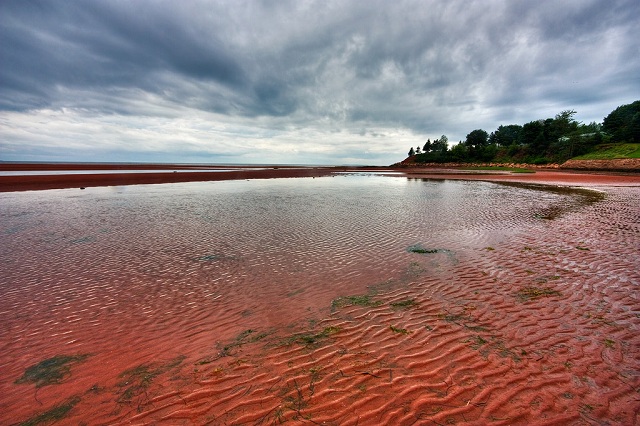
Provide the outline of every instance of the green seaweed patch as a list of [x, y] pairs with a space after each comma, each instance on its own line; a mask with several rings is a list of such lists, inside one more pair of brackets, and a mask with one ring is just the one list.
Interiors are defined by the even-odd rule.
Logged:
[[215, 261], [221, 259], [221, 256], [215, 255], [202, 255], [204, 256], [197, 257], [195, 260], [203, 262], [208, 262]]
[[401, 334], [405, 334], [405, 335], [410, 333], [407, 329], [401, 328], [396, 327], [392, 325], [390, 325], [390, 330], [395, 333]]
[[362, 295], [344, 296], [333, 300], [331, 304], [332, 310], [349, 306], [376, 307], [382, 305], [383, 301], [376, 301], [372, 300], [372, 296], [368, 294], [366, 295]]
[[470, 340], [471, 345], [472, 349], [476, 350], [480, 348], [482, 346], [488, 342], [482, 337], [480, 336], [473, 336]]
[[231, 350], [235, 348], [240, 347], [245, 344], [249, 344], [257, 342], [267, 337], [271, 333], [265, 332], [260, 332], [256, 330], [252, 329], [247, 329], [239, 334], [234, 341], [228, 344], [223, 347], [222, 352], [225, 356], [229, 355]]
[[516, 294], [517, 299], [524, 302], [525, 301], [534, 300], [543, 297], [562, 296], [561, 292], [560, 292], [549, 287], [525, 287], [518, 291]]
[[413, 299], [408, 299], [400, 301], [396, 302], [392, 302], [391, 301], [390, 306], [395, 309], [407, 309], [411, 307], [417, 306], [417, 302]]
[[312, 332], [308, 333], [297, 333], [289, 337], [282, 340], [281, 343], [288, 346], [294, 343], [304, 346], [317, 346], [331, 336], [341, 331], [341, 327], [329, 326], [319, 332], [315, 333]]
[[117, 400], [118, 403], [129, 403], [136, 396], [144, 392], [150, 386], [152, 382], [162, 371], [158, 369], [154, 369], [149, 365], [141, 365], [130, 369], [129, 369], [119, 375], [122, 380], [116, 385], [119, 387], [124, 389], [119, 396]]
[[71, 364], [82, 362], [91, 355], [85, 354], [80, 355], [58, 355], [54, 357], [46, 359], [38, 363], [27, 368], [25, 372], [20, 378], [15, 381], [16, 384], [34, 383], [37, 388], [48, 385], [59, 384], [67, 377], [71, 375]]
[[430, 248], [424, 248], [422, 245], [418, 244], [414, 245], [407, 248], [407, 251], [411, 253], [424, 254], [433, 254], [438, 253], [442, 251], [442, 249]]
[[[502, 358], [510, 358], [516, 362], [520, 362], [521, 358], [514, 349], [508, 348], [504, 342], [494, 336], [490, 336], [490, 341], [478, 335], [476, 335], [464, 341], [474, 350], [478, 350], [481, 356], [486, 359], [492, 351]], [[519, 355], [525, 356], [527, 351], [521, 350]]]
[[483, 332], [488, 331], [488, 328], [480, 325], [470, 325], [466, 322], [473, 323], [477, 321], [471, 316], [463, 314], [465, 313], [457, 314], [448, 313], [446, 314], [439, 314], [438, 318], [443, 320], [447, 322], [453, 323], [462, 327], [468, 330], [476, 332]]
[[[508, 348], [504, 342], [500, 340], [494, 340], [493, 344], [493, 348], [500, 357], [505, 358], [510, 357], [513, 361], [520, 362], [522, 358], [517, 354], [515, 349]], [[521, 349], [520, 351], [520, 355], [524, 356], [527, 354], [525, 350]]]
[[455, 252], [447, 249], [437, 248], [426, 248], [419, 244], [417, 244], [407, 248], [408, 252], [422, 255], [443, 254], [447, 255], [452, 262], [457, 263], [455, 256]]
[[22, 426], [36, 426], [42, 424], [54, 423], [65, 418], [68, 414], [80, 401], [80, 397], [76, 396], [71, 398], [63, 403], [56, 405], [47, 411], [36, 415], [18, 425]]
[[140, 394], [145, 393], [156, 377], [177, 367], [181, 364], [186, 357], [184, 356], [179, 356], [164, 364], [142, 364], [136, 367], [126, 370], [118, 376], [122, 380], [115, 385], [123, 389], [117, 399], [117, 403], [129, 403]]
[[456, 323], [463, 320], [469, 320], [469, 321], [473, 320], [471, 317], [463, 314], [454, 314], [448, 313], [446, 314], [440, 314], [439, 313], [438, 318], [442, 319], [447, 322]]
[[266, 333], [260, 333], [256, 334], [258, 330], [248, 329], [238, 334], [236, 338], [237, 343], [238, 342], [246, 342], [248, 343], [256, 341], [261, 339], [267, 335]]

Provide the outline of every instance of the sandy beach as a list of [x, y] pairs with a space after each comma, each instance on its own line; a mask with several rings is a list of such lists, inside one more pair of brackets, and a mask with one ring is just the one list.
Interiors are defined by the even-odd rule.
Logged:
[[[178, 208], [217, 199], [225, 195], [180, 198], [180, 191], [171, 192], [171, 207], [137, 216], [119, 216], [147, 206], [126, 191], [133, 205], [101, 191], [94, 197], [115, 212], [104, 215], [102, 206], [89, 209], [75, 195], [63, 202], [38, 200], [37, 192], [18, 194], [11, 191], [49, 187], [42, 181], [23, 186], [13, 177], [0, 185], [16, 206], [4, 211], [5, 289], [0, 307], [7, 330], [2, 336], [4, 379], [0, 382], [2, 423], [19, 423], [62, 409], [69, 424], [315, 424], [338, 425], [386, 424], [409, 425], [468, 424], [522, 425], [589, 424], [631, 425], [640, 423], [640, 305], [636, 288], [640, 282], [640, 176], [629, 174], [578, 173], [544, 170], [529, 174], [466, 172], [451, 170], [404, 170], [379, 182], [359, 181], [365, 198], [375, 204], [363, 204], [349, 193], [344, 193], [345, 204], [328, 204], [339, 192], [329, 185], [324, 199], [303, 215], [288, 214], [308, 205], [291, 195], [298, 185], [273, 186], [276, 196], [288, 197], [271, 207], [274, 196], [262, 196], [258, 186], [256, 209], [267, 209], [264, 221], [256, 221], [254, 208], [227, 206], [241, 220], [225, 222], [226, 210], [195, 209], [192, 225], [174, 211]], [[425, 187], [438, 191], [446, 186], [497, 199], [494, 209], [477, 210], [466, 197], [458, 210], [467, 224], [461, 227], [454, 214], [446, 239], [420, 227], [420, 214], [448, 217], [449, 211], [430, 210], [434, 202], [421, 198]], [[251, 179], [329, 175], [335, 171], [355, 173], [399, 171], [386, 169], [279, 169], [215, 172], [205, 176], [180, 175], [180, 179]], [[58, 385], [42, 385], [20, 382], [21, 374], [40, 360], [60, 354], [87, 357], [71, 359]], [[246, 279], [251, 287], [266, 293], [256, 294], [218, 292], [217, 280]], [[113, 175], [74, 176], [74, 180], [56, 182], [64, 187], [111, 185]], [[400, 209], [403, 191], [415, 191], [422, 206], [405, 219]], [[118, 176], [120, 184], [164, 182], [172, 174]], [[30, 202], [52, 215], [63, 205], [77, 203], [79, 211], [51, 216], [29, 211]], [[589, 188], [585, 191], [541, 191], [538, 185]], [[143, 283], [147, 293], [116, 293]], [[224, 233], [214, 234], [211, 223], [224, 222]], [[472, 180], [525, 184], [516, 188]], [[239, 235], [247, 235], [247, 250], [237, 246]], [[227, 252], [205, 252], [215, 245], [226, 247]], [[272, 294], [266, 287], [269, 282], [279, 283]], [[311, 246], [301, 230], [316, 238]], [[33, 200], [22, 205], [22, 194]], [[28, 289], [29, 302], [19, 293]], [[377, 184], [389, 191], [379, 194]], [[365, 215], [352, 217], [352, 210]]]

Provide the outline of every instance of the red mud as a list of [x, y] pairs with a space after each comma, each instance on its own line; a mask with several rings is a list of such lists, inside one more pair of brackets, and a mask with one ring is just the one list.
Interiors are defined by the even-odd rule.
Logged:
[[500, 182], [513, 182], [526, 183], [580, 186], [592, 187], [599, 186], [640, 186], [640, 173], [607, 173], [548, 170], [538, 170], [532, 173], [491, 172], [475, 171], [465, 171], [449, 169], [440, 169], [400, 168], [399, 171], [403, 171], [410, 178], [470, 180], [476, 180]]
[[[416, 167], [406, 168], [369, 167], [365, 168], [351, 167], [302, 167], [286, 166], [272, 167], [236, 166], [213, 166], [150, 164], [54, 164], [28, 163], [0, 163], [0, 171], [52, 171], [59, 172], [67, 170], [143, 170], [176, 169], [170, 173], [76, 174], [28, 175], [0, 176], [0, 192], [104, 186], [113, 186], [137, 184], [155, 184], [200, 181], [209, 181], [327, 176], [339, 172], [395, 172], [414, 178], [496, 181], [588, 186], [640, 186], [640, 173], [604, 172], [592, 172], [565, 170], [548, 170], [540, 169], [533, 173], [489, 172]], [[224, 171], [211, 172], [216, 169]], [[193, 170], [204, 170], [199, 172]]]
[[[180, 284], [182, 291], [163, 295], [174, 301], [163, 315], [150, 319], [155, 299], [120, 305], [101, 293], [101, 276], [87, 276], [88, 283], [65, 283], [65, 272], [73, 275], [75, 266], [66, 271], [41, 271], [21, 279], [27, 287], [47, 278], [47, 274], [59, 274], [58, 283], [43, 300], [51, 304], [44, 313], [53, 333], [73, 335], [74, 326], [126, 313], [130, 324], [121, 324], [116, 342], [95, 326], [90, 358], [72, 365], [60, 385], [40, 386], [13, 383], [28, 366], [77, 345], [71, 340], [35, 353], [8, 354], [11, 342], [1, 341], [0, 424], [14, 424], [36, 418], [57, 406], [69, 408], [60, 424], [230, 424], [415, 425], [462, 424], [523, 425], [640, 424], [640, 303], [637, 290], [640, 283], [640, 179], [629, 176], [540, 171], [534, 174], [469, 175], [411, 172], [409, 177], [507, 181], [598, 187], [605, 199], [576, 208], [556, 218], [530, 223], [517, 232], [490, 237], [490, 228], [452, 258], [446, 251], [427, 255], [403, 254], [411, 265], [388, 278], [381, 271], [398, 267], [391, 259], [377, 259], [367, 270], [349, 280], [359, 280], [362, 290], [367, 283], [379, 283], [366, 299], [329, 299], [317, 294], [316, 302], [323, 306], [307, 323], [294, 323], [287, 309], [271, 312], [262, 325], [246, 327], [239, 316], [230, 320], [223, 313], [239, 309], [214, 294], [202, 294], [219, 308], [197, 319], [200, 324], [216, 324], [220, 333], [214, 342], [201, 326], [180, 321], [189, 315], [190, 294], [189, 277], [163, 270], [163, 263], [153, 263], [141, 253], [139, 266], [118, 265], [115, 246], [104, 252], [123, 285], [133, 284], [150, 270]], [[128, 225], [158, 239], [153, 242], [168, 259], [190, 251], [188, 246], [163, 235], [150, 216], [147, 221]], [[24, 310], [15, 311], [2, 304], [0, 315], [12, 314], [5, 327], [18, 329], [39, 320], [29, 315], [37, 299], [24, 301]], [[89, 249], [77, 248], [53, 256], [81, 256], [88, 271], [97, 260]], [[72, 289], [79, 284], [96, 286], [88, 300], [77, 300]], [[275, 269], [267, 277], [287, 283], [293, 267], [287, 264], [286, 274]], [[47, 343], [44, 334], [20, 335], [20, 339], [33, 339], [33, 349]], [[203, 264], [194, 274], [219, 274], [217, 264]], [[116, 353], [125, 352], [133, 341], [137, 347], [128, 360], [117, 360]], [[290, 311], [304, 307], [291, 287]], [[234, 257], [222, 259], [225, 270], [235, 271]], [[122, 331], [132, 324], [139, 330], [129, 338]], [[255, 303], [246, 296], [247, 316]], [[139, 182], [141, 175], [127, 177], [128, 183]], [[151, 337], [162, 335], [161, 348]], [[188, 333], [187, 343], [178, 333]], [[140, 340], [148, 332], [149, 341]]]
[[[155, 165], [69, 164], [0, 164], [0, 171], [45, 171], [112, 170], [144, 170], [175, 169], [175, 172], [143, 173], [82, 174], [21, 175], [0, 176], [0, 192], [4, 192], [81, 187], [114, 186], [137, 184], [153, 184], [187, 182], [279, 178], [304, 177], [314, 177], [325, 176], [341, 168], [313, 167], [293, 167], [287, 166], [263, 168], [259, 167], [243, 166], [223, 167], [207, 166], [169, 165]], [[202, 169], [202, 172], [194, 171]]]

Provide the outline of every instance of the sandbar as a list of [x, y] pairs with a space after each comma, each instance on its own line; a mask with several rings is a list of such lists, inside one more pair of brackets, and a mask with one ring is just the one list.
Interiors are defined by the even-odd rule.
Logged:
[[[76, 163], [62, 164], [40, 163], [0, 163], [0, 171], [50, 171], [56, 174], [22, 175], [0, 175], [0, 192], [109, 186], [207, 181], [316, 177], [328, 176], [340, 173], [352, 173], [372, 172], [416, 179], [444, 179], [531, 183], [576, 186], [640, 186], [640, 172], [595, 172], [549, 169], [539, 169], [532, 173], [519, 173], [499, 171], [475, 171], [456, 169], [376, 167], [280, 166], [224, 166], [169, 164], [80, 164]], [[64, 170], [76, 172], [80, 170], [88, 171], [83, 174], [64, 174]], [[115, 171], [122, 170], [122, 173], [98, 173], [105, 170]], [[148, 173], [132, 173], [131, 170], [144, 170]], [[173, 172], [166, 172], [169, 168]]]

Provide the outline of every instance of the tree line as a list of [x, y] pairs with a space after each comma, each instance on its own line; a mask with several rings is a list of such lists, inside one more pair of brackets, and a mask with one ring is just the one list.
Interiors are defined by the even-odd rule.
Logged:
[[573, 119], [577, 111], [571, 110], [563, 111], [552, 118], [531, 121], [523, 125], [513, 124], [500, 126], [490, 134], [482, 129], [473, 130], [467, 135], [465, 140], [449, 148], [447, 135], [443, 135], [434, 141], [428, 140], [422, 147], [410, 148], [408, 155], [420, 163], [467, 162], [515, 162], [535, 164], [561, 163], [573, 157], [589, 153], [594, 150], [596, 146], [607, 143], [620, 143], [627, 142], [640, 143], [640, 100], [629, 104], [620, 106], [614, 110], [600, 123], [583, 124]]

